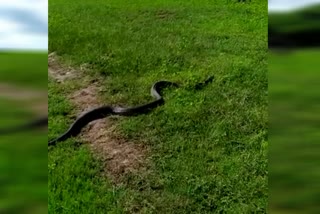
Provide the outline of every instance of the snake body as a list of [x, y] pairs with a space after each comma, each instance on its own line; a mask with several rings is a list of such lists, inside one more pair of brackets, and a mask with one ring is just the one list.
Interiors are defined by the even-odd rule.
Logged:
[[5, 135], [12, 134], [24, 131], [27, 131], [43, 127], [47, 126], [48, 122], [48, 118], [47, 116], [43, 116], [45, 117], [38, 118], [24, 124], [13, 127], [6, 128], [4, 129], [0, 129], [0, 135]]
[[101, 107], [95, 108], [83, 114], [78, 118], [74, 122], [67, 131], [57, 138], [49, 142], [48, 145], [54, 145], [58, 142], [63, 141], [71, 137], [77, 136], [81, 132], [82, 128], [92, 121], [104, 118], [110, 115], [133, 116], [133, 115], [145, 113], [154, 108], [164, 103], [164, 99], [161, 95], [161, 90], [166, 87], [171, 86], [177, 87], [178, 85], [175, 83], [167, 81], [159, 81], [154, 83], [151, 89], [151, 94], [155, 99], [155, 100], [146, 104], [141, 105], [137, 106], [124, 108], [125, 107], [115, 107], [107, 105]]
[[[156, 99], [146, 104], [141, 105], [132, 107], [126, 107], [126, 108], [115, 106], [117, 107], [110, 106], [108, 105], [92, 109], [83, 114], [78, 118], [74, 122], [67, 131], [55, 139], [50, 141], [49, 141], [48, 145], [51, 146], [55, 145], [58, 142], [64, 141], [71, 137], [75, 137], [81, 132], [82, 128], [92, 121], [104, 118], [110, 115], [132, 116], [134, 115], [146, 113], [160, 105], [164, 104], [164, 100], [161, 95], [161, 91], [165, 88], [169, 86], [178, 87], [178, 84], [169, 81], [161, 80], [163, 81], [158, 81], [152, 85], [151, 90], [151, 95]], [[206, 81], [202, 83], [198, 83], [195, 87], [197, 89], [201, 88], [205, 85], [213, 80], [213, 76], [210, 76]]]

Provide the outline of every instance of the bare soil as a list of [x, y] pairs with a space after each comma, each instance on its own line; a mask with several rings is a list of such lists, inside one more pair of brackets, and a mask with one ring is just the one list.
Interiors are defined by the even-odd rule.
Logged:
[[48, 101], [47, 92], [42, 90], [37, 90], [20, 86], [13, 84], [4, 83], [0, 83], [0, 97], [3, 98], [10, 100], [16, 101], [21, 104], [24, 108], [30, 109], [35, 114], [39, 116], [42, 116], [47, 114], [48, 105]]
[[[127, 142], [116, 133], [115, 126], [108, 117], [104, 119], [94, 121], [87, 125], [80, 136], [81, 140], [89, 144], [94, 154], [103, 161], [106, 175], [110, 176], [115, 180], [119, 179], [122, 175], [139, 171], [145, 166], [145, 161], [148, 151], [148, 150], [144, 145], [132, 142]], [[49, 55], [49, 75], [59, 83], [62, 84], [74, 83], [80, 80], [83, 82], [79, 83], [82, 87], [78, 90], [73, 91], [68, 97], [75, 107], [77, 115], [81, 115], [83, 112], [93, 108], [104, 105], [98, 93], [103, 90], [99, 81], [100, 80], [93, 80], [86, 76], [82, 68], [76, 69], [62, 66], [54, 53]]]

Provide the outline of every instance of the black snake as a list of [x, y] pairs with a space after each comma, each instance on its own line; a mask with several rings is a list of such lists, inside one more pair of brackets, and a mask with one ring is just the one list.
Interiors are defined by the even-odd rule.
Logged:
[[32, 130], [34, 129], [41, 128], [47, 126], [48, 122], [48, 116], [42, 116], [44, 117], [40, 117], [33, 120], [17, 126], [0, 129], [0, 135], [7, 135], [14, 134], [19, 132]]
[[[89, 123], [95, 120], [104, 118], [110, 115], [133, 116], [133, 115], [142, 114], [147, 112], [151, 110], [160, 105], [164, 104], [164, 100], [161, 94], [162, 89], [169, 86], [178, 87], [178, 84], [168, 81], [158, 81], [152, 85], [151, 90], [151, 94], [155, 99], [155, 100], [146, 104], [141, 105], [132, 107], [125, 107], [127, 108], [119, 107], [115, 107], [107, 105], [101, 107], [95, 108], [83, 114], [78, 118], [74, 122], [67, 131], [55, 139], [48, 142], [48, 145], [51, 146], [55, 145], [58, 142], [64, 141], [69, 138], [77, 136], [81, 131], [81, 129]], [[205, 85], [213, 80], [214, 76], [210, 76], [205, 82], [199, 83], [195, 85], [195, 89], [201, 89]]]

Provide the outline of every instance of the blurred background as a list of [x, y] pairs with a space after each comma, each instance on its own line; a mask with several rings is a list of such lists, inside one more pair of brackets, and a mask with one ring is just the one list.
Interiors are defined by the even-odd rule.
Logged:
[[47, 129], [46, 124], [31, 130], [24, 129], [18, 132], [6, 133], [5, 130], [22, 125], [37, 119], [47, 116], [47, 56], [48, 34], [48, 0], [0, 0], [0, 112], [0, 213], [47, 213]]
[[320, 171], [319, 163], [320, 115], [320, 96], [319, 92], [320, 80], [319, 66], [320, 62], [320, 0], [301, 1], [291, 0], [269, 0], [269, 116], [270, 120], [269, 139], [269, 209], [270, 213], [319, 213], [320, 209], [319, 196], [319, 189]]

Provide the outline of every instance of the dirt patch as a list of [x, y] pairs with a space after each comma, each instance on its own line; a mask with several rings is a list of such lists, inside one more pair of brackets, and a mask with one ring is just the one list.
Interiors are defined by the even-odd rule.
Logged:
[[[108, 117], [100, 120], [94, 121], [87, 125], [80, 136], [83, 142], [89, 143], [90, 147], [99, 159], [103, 160], [105, 167], [105, 173], [116, 181], [120, 177], [125, 174], [136, 172], [143, 168], [146, 159], [147, 149], [145, 146], [135, 143], [125, 141], [118, 136], [115, 131], [115, 127]], [[93, 108], [104, 105], [99, 96], [99, 92], [103, 90], [99, 81], [88, 78], [85, 78], [84, 73], [77, 70], [66, 68], [60, 65], [54, 54], [49, 56], [49, 74], [58, 82], [64, 84], [71, 80], [74, 84], [78, 79], [82, 81], [81, 85], [83, 86], [68, 96], [69, 100], [73, 103], [76, 108], [76, 113], [80, 115]], [[68, 69], [70, 73], [62, 78], [62, 74], [66, 74]], [[85, 79], [85, 84], [82, 83]], [[71, 77], [77, 77], [76, 79]]]
[[130, 173], [136, 173], [145, 166], [145, 163], [147, 148], [141, 144], [136, 144], [132, 142], [127, 142], [121, 138], [117, 138], [115, 134], [115, 126], [111, 124], [111, 122], [107, 120], [103, 120], [89, 124], [88, 131], [84, 133], [83, 138], [87, 141], [92, 142], [91, 147], [96, 154], [98, 154], [105, 164], [108, 174], [111, 174], [113, 178], [118, 178], [125, 174]]
[[9, 100], [18, 101], [23, 106], [28, 109], [29, 109], [37, 115], [42, 116], [47, 114], [48, 106], [47, 92], [46, 91], [30, 89], [25, 87], [18, 86], [13, 84], [4, 83], [0, 83], [0, 97], [5, 98]]
[[9, 99], [18, 100], [24, 100], [37, 99], [47, 97], [47, 92], [43, 91], [36, 90], [32, 89], [28, 89], [28, 88], [15, 85], [6, 83], [0, 83], [0, 97], [4, 97]]
[[48, 113], [48, 99], [46, 98], [42, 100], [36, 103], [35, 103], [31, 106], [30, 107], [31, 111], [35, 112], [38, 116], [40, 116], [47, 115]]
[[79, 73], [80, 72], [77, 72], [69, 66], [70, 67], [64, 66], [66, 67], [62, 67], [58, 62], [58, 58], [54, 51], [48, 55], [48, 73], [50, 77], [54, 78], [57, 82], [61, 83], [67, 80], [75, 79], [76, 78], [80, 76]]

